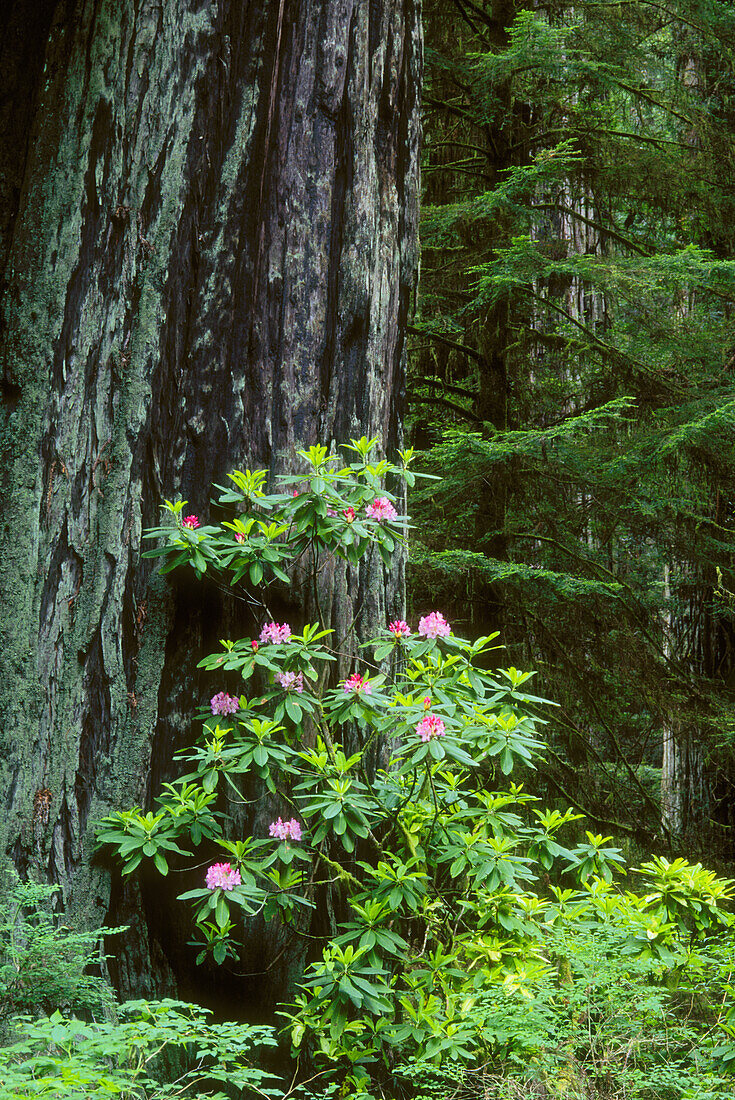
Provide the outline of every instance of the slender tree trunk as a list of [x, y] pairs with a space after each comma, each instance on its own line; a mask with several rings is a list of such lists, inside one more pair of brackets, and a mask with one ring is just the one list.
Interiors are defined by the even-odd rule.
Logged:
[[[158, 937], [155, 898], [113, 888], [108, 870], [92, 858], [93, 823], [111, 809], [144, 802], [189, 732], [189, 713], [206, 689], [194, 668], [199, 655], [246, 621], [225, 607], [216, 588], [162, 582], [140, 558], [141, 531], [157, 521], [160, 498], [182, 495], [205, 517], [211, 485], [235, 465], [286, 467], [296, 446], [368, 433], [392, 451], [401, 439], [405, 326], [415, 282], [421, 44], [418, 0], [17, 0], [0, 19], [3, 83], [12, 93], [0, 146], [3, 287], [2, 328], [0, 635], [2, 846], [23, 874], [61, 882], [68, 912], [86, 924], [126, 919], [135, 926], [115, 966], [122, 990], [154, 991], [172, 987], [169, 946]], [[389, 576], [376, 564], [356, 575], [335, 575], [330, 612], [344, 629], [358, 600], [366, 603], [373, 621], [401, 608], [402, 567]]]
[[[675, 715], [666, 715], [664, 721], [662, 731], [661, 811], [662, 815], [662, 824], [667, 834], [675, 838], [682, 835], [684, 814], [683, 810], [684, 778], [682, 764], [682, 747], [677, 736]], [[668, 658], [674, 655], [673, 617], [671, 611], [671, 570], [669, 564], [664, 564], [664, 595], [663, 638], [664, 652]]]

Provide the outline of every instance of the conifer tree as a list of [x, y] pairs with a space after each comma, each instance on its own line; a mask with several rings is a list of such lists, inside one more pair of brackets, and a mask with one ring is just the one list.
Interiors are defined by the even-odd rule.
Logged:
[[[735, 663], [732, 611], [735, 406], [732, 399], [734, 254], [732, 204], [735, 15], [729, 4], [706, 0], [647, 3], [456, 3], [429, 5], [427, 30], [429, 64], [425, 105], [427, 197], [423, 218], [423, 291], [410, 392], [416, 441], [431, 443], [430, 464], [448, 475], [442, 487], [424, 498], [414, 597], [423, 606], [429, 586], [444, 585], [456, 608], [479, 633], [498, 626], [520, 659], [542, 665], [548, 693], [564, 703], [555, 724], [558, 759], [547, 780], [599, 816], [647, 833], [711, 841], [712, 817], [728, 823], [732, 685]], [[461, 32], [455, 43], [444, 32], [450, 9]]]

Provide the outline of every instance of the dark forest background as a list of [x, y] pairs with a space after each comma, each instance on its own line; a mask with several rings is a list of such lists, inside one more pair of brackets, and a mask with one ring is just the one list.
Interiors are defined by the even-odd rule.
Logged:
[[439, 602], [476, 633], [498, 628], [513, 660], [539, 669], [545, 692], [562, 705], [551, 726], [554, 752], [544, 776], [550, 790], [643, 845], [662, 844], [729, 860], [733, 854], [733, 692], [735, 688], [733, 530], [735, 435], [733, 306], [735, 239], [735, 14], [729, 4], [706, 0], [674, 2], [484, 3], [427, 1], [421, 291], [410, 356], [409, 420], [412, 439], [444, 481], [412, 499], [418, 524], [411, 551], [411, 598], [418, 607]]

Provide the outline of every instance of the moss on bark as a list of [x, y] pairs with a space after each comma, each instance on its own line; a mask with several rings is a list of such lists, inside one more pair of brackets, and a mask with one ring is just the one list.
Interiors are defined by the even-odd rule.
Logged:
[[[224, 631], [248, 628], [238, 612], [218, 605], [216, 593], [180, 582], [165, 586], [140, 559], [140, 531], [156, 521], [160, 498], [184, 495], [204, 515], [210, 485], [235, 464], [285, 466], [295, 446], [365, 433], [378, 435], [388, 450], [399, 444], [407, 309], [415, 281], [421, 48], [418, 7], [410, 0], [240, 3], [126, 0], [62, 0], [41, 10], [5, 57], [31, 104], [28, 147], [0, 151], [22, 184], [14, 199], [0, 188], [5, 264], [0, 345], [3, 367], [0, 437], [3, 506], [0, 524], [0, 786], [5, 802], [0, 841], [24, 874], [60, 881], [68, 910], [89, 925], [141, 911], [134, 893], [111, 893], [109, 872], [92, 854], [92, 825], [105, 811], [150, 797], [149, 777], [165, 775], [174, 751], [189, 735], [189, 712], [204, 689], [195, 661]], [[366, 599], [373, 621], [401, 608], [401, 563], [389, 577], [378, 564], [353, 575], [336, 572], [326, 603], [335, 625], [346, 633], [355, 600]], [[141, 927], [122, 950], [116, 973], [126, 992], [155, 992], [172, 986], [164, 952]]]

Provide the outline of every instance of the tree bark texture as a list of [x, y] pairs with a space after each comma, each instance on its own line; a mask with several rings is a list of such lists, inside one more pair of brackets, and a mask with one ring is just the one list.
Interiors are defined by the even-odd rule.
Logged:
[[[86, 924], [127, 920], [134, 928], [115, 965], [122, 991], [154, 992], [171, 987], [166, 945], [157, 938], [154, 900], [120, 888], [93, 855], [93, 824], [112, 808], [146, 804], [190, 732], [188, 716], [210, 687], [195, 670], [196, 660], [247, 621], [211, 586], [160, 579], [140, 556], [142, 530], [158, 521], [160, 500], [181, 495], [206, 519], [211, 485], [237, 465], [285, 470], [296, 446], [376, 434], [389, 454], [400, 444], [406, 322], [416, 279], [421, 38], [418, 0], [17, 0], [0, 17], [0, 73], [7, 93], [0, 104], [0, 263], [4, 274], [2, 310], [0, 641], [2, 845], [23, 874], [61, 882], [68, 912]], [[402, 608], [402, 567], [388, 574], [375, 562], [359, 571], [335, 572], [326, 611], [345, 634], [359, 602], [373, 623]]]

